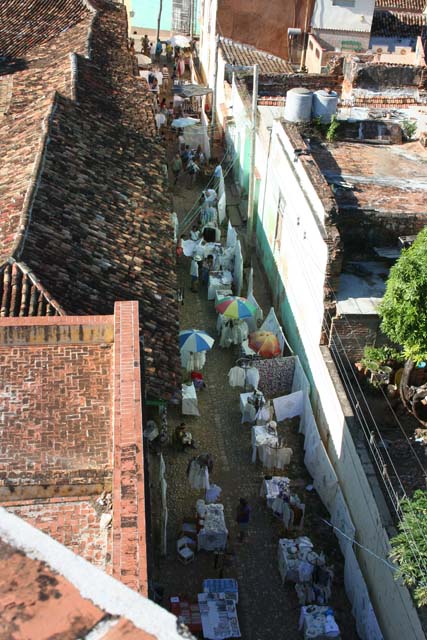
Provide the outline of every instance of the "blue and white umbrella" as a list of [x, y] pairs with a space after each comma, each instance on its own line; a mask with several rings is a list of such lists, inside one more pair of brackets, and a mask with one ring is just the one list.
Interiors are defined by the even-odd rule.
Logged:
[[195, 353], [198, 352], [210, 350], [214, 343], [214, 339], [207, 334], [206, 332], [192, 329], [184, 330], [179, 333], [179, 344], [181, 351], [186, 351]]

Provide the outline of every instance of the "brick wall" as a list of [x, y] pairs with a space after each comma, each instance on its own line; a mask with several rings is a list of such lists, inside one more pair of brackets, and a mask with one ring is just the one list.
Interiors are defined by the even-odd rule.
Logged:
[[329, 346], [333, 351], [337, 351], [346, 367], [350, 366], [345, 355], [346, 354], [351, 364], [361, 360], [365, 345], [383, 345], [386, 339], [380, 330], [380, 318], [376, 315], [347, 315], [343, 317], [336, 316], [332, 321], [329, 342]]
[[128, 586], [147, 596], [147, 584], [146, 530], [145, 513], [141, 392], [139, 339], [138, 302], [115, 304], [115, 333], [114, 356], [115, 363], [114, 382], [114, 434], [113, 438], [114, 454], [113, 491], [113, 575]]

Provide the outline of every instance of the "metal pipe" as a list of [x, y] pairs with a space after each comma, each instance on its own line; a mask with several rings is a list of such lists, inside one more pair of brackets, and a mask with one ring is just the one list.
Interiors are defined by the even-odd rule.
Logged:
[[211, 124], [210, 145], [211, 157], [213, 156], [214, 134], [216, 115], [217, 86], [218, 62], [219, 34], [216, 38], [215, 55], [215, 63], [213, 89], [212, 101], [211, 118]]
[[256, 142], [257, 120], [257, 109], [258, 87], [258, 66], [256, 63], [253, 67], [253, 82], [252, 105], [252, 129], [251, 144], [250, 167], [247, 216], [247, 249], [249, 249], [252, 245], [253, 220], [254, 214], [253, 210], [254, 206], [255, 178], [255, 164]]

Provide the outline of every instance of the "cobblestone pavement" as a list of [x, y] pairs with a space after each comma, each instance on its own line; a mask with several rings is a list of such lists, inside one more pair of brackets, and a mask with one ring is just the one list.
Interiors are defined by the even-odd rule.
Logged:
[[[230, 536], [228, 561], [223, 576], [237, 578], [239, 585], [238, 613], [242, 636], [246, 640], [272, 640], [301, 638], [298, 628], [299, 607], [293, 585], [282, 586], [277, 563], [278, 538], [284, 537], [283, 527], [258, 495], [264, 473], [260, 463], [251, 464], [250, 426], [240, 424], [239, 391], [228, 386], [227, 374], [238, 356], [237, 347], [227, 350], [220, 349], [218, 341], [207, 355], [207, 362], [203, 371], [207, 388], [198, 394], [200, 417], [181, 417], [179, 408], [169, 409], [169, 434], [183, 419], [192, 432], [198, 446], [197, 453], [210, 452], [214, 458], [214, 468], [210, 479], [222, 488], [221, 499]], [[220, 576], [215, 568], [213, 554], [199, 551], [194, 562], [184, 566], [178, 561], [175, 547], [181, 524], [186, 516], [194, 516], [196, 500], [204, 495], [190, 488], [186, 476], [187, 463], [195, 452], [179, 452], [169, 443], [162, 451], [166, 463], [168, 488], [167, 493], [168, 517], [167, 556], [162, 557], [156, 552], [153, 580], [165, 589], [163, 604], [167, 606], [171, 595], [187, 596], [196, 602], [204, 579]], [[286, 471], [302, 501], [306, 503], [306, 516], [303, 534], [311, 537], [317, 550], [323, 549], [335, 569], [332, 604], [344, 640], [357, 638], [349, 604], [344, 593], [341, 556], [332, 530], [319, 519], [327, 515], [317, 496], [304, 490], [310, 479], [303, 464], [302, 436], [297, 433], [297, 425], [291, 423], [286, 426], [288, 443], [294, 451], [292, 462]], [[216, 337], [216, 315], [213, 302], [207, 300], [206, 287], [197, 294], [190, 292], [189, 259], [182, 257], [178, 269], [180, 285], [185, 287], [185, 296], [180, 315], [181, 328], [201, 328]], [[247, 540], [242, 544], [238, 544], [235, 511], [240, 497], [247, 498], [252, 508], [251, 519]], [[185, 187], [179, 185], [174, 190], [174, 205], [180, 218], [200, 194], [201, 186]], [[255, 268], [254, 286], [256, 298], [266, 314], [271, 306], [268, 289], [259, 269]], [[151, 456], [151, 485], [154, 493], [154, 470], [157, 464], [156, 456]], [[158, 521], [158, 507], [153, 499], [153, 522]], [[154, 543], [159, 541], [158, 528], [153, 525]]]

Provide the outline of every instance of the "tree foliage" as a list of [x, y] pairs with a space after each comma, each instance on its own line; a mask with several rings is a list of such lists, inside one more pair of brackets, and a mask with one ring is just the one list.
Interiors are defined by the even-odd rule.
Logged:
[[414, 598], [418, 607], [427, 605], [427, 492], [419, 490], [414, 493], [412, 499], [405, 498], [401, 503], [403, 517], [398, 526], [399, 532], [391, 541], [392, 550], [390, 554], [391, 559], [399, 564], [396, 578], [402, 578], [403, 582], [413, 590]]
[[410, 248], [403, 251], [396, 264], [392, 267], [387, 283], [385, 295], [381, 304], [379, 313], [382, 319], [381, 329], [394, 342], [403, 346], [405, 358], [418, 362], [427, 358], [427, 228], [420, 232], [414, 243]]

